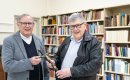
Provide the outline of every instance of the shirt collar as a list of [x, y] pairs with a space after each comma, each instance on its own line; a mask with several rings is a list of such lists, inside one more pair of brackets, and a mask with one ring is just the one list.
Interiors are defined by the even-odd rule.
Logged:
[[75, 37], [71, 36], [71, 40], [79, 43], [80, 42], [82, 41], [83, 37], [79, 40], [78, 41], [73, 38]]
[[28, 37], [26, 37], [20, 33], [21, 38], [27, 43], [30, 44], [32, 40], [32, 35]]

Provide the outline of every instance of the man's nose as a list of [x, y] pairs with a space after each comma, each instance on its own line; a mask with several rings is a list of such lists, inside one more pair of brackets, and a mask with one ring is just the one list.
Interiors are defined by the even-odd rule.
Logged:
[[75, 25], [74, 30], [77, 30], [77, 26], [76, 27]]

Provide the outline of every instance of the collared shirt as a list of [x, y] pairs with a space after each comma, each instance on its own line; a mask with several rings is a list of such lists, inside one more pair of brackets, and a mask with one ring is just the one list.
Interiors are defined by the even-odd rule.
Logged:
[[21, 38], [28, 44], [30, 44], [32, 40], [32, 36], [28, 37], [28, 38], [24, 36], [20, 33]]
[[72, 35], [71, 37], [71, 41], [67, 52], [63, 61], [61, 69], [62, 68], [68, 68], [72, 67], [75, 60], [77, 56], [77, 53], [79, 49], [79, 47], [81, 43], [82, 39], [81, 39], [78, 41], [76, 41], [73, 37]]

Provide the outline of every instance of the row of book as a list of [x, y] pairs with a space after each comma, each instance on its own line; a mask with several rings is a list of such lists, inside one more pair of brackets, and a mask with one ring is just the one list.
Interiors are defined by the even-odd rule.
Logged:
[[45, 44], [56, 44], [57, 42], [57, 38], [54, 36], [46, 36], [44, 38], [45, 40]]
[[129, 74], [130, 74], [130, 63], [127, 61], [120, 59], [114, 59], [106, 58], [105, 61], [105, 70], [108, 71], [114, 71], [116, 73]]
[[104, 65], [101, 65], [103, 66], [99, 69], [98, 73], [99, 75], [103, 75], [104, 73]]
[[58, 43], [57, 41], [57, 37], [55, 36], [44, 36], [44, 41], [45, 45], [55, 45], [56, 47], [57, 43], [60, 44], [63, 42], [66, 37], [67, 36], [59, 36], [58, 39]]
[[106, 55], [111, 56], [125, 57], [130, 57], [130, 46], [129, 46], [126, 44], [119, 44], [121, 45], [117, 44], [106, 44], [105, 46], [106, 50], [105, 48], [106, 52]]
[[68, 19], [69, 15], [67, 14], [65, 15], [63, 15], [57, 16], [57, 24], [59, 25], [64, 24], [68, 24]]
[[105, 27], [116, 26], [128, 26], [128, 25], [130, 21], [130, 15], [126, 13], [122, 12], [123, 13], [118, 13], [117, 15], [113, 15], [108, 17], [105, 17]]
[[[93, 22], [95, 23], [88, 23], [88, 27], [87, 28], [89, 33], [103, 33], [104, 31], [103, 27], [103, 23], [97, 22]], [[65, 26], [58, 26], [58, 35], [70, 35], [71, 34], [70, 27], [71, 26], [67, 25]], [[43, 26], [42, 33], [43, 34], [56, 34], [56, 26]]]
[[96, 80], [103, 80], [103, 77], [99, 76], [98, 77], [97, 75]]
[[68, 26], [58, 26], [58, 35], [70, 35], [71, 34], [70, 27]]
[[42, 20], [43, 24], [44, 25], [56, 24], [56, 16], [45, 16], [47, 17], [43, 17], [43, 22]]
[[42, 30], [42, 34], [56, 34], [56, 26], [43, 26]]
[[[68, 24], [68, 17], [71, 15], [69, 14], [65, 14], [63, 15], [53, 16], [49, 16], [43, 17], [43, 25], [56, 24], [60, 25], [63, 24]], [[84, 18], [85, 17], [86, 20], [95, 20], [104, 19], [104, 10], [89, 10], [91, 11], [87, 11], [81, 12], [81, 16], [82, 14]]]
[[111, 31], [106, 31], [106, 36], [105, 40], [108, 42], [116, 42], [114, 41], [119, 42], [126, 42], [130, 41], [130, 31], [128, 30], [109, 30]]
[[46, 52], [48, 53], [55, 54], [57, 51], [58, 47], [56, 46], [45, 46]]
[[86, 20], [95, 20], [104, 19], [104, 11], [102, 10], [92, 10], [88, 11], [83, 11], [82, 10], [81, 15], [83, 15], [83, 18], [84, 16]]
[[103, 23], [101, 24], [98, 22], [94, 22], [92, 23], [88, 23], [88, 29], [89, 33], [104, 33], [104, 30]]
[[66, 37], [62, 37], [64, 36], [58, 38], [59, 43], [58, 41], [59, 45], [63, 42]]
[[128, 75], [123, 75], [113, 74], [107, 73], [106, 76], [106, 80], [130, 80], [130, 76]]

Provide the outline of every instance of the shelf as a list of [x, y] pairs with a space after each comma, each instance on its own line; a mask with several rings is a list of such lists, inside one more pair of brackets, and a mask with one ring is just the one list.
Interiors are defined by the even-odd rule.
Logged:
[[56, 25], [59, 26], [68, 26], [70, 24], [59, 24], [61, 25]]
[[49, 24], [47, 25], [41, 25], [44, 26], [56, 26], [58, 24]]
[[103, 37], [104, 33], [90, 33], [95, 36], [102, 35]]
[[[105, 59], [104, 61], [105, 63], [104, 68], [107, 69], [103, 72], [105, 72], [105, 76], [106, 76], [105, 80], [107, 80], [111, 78], [111, 79], [115, 79], [123, 80], [127, 78], [128, 78], [128, 80], [130, 79], [128, 76], [130, 76], [129, 70], [130, 68], [130, 57], [121, 56], [122, 55], [128, 55], [130, 46], [130, 39], [129, 41], [130, 35], [130, 27], [129, 23], [130, 24], [129, 20], [130, 16], [129, 17], [130, 12], [129, 9], [130, 5], [121, 5], [123, 6], [119, 6], [113, 7], [105, 8], [104, 28], [105, 34], [104, 45], [105, 43], [105, 52], [106, 54], [104, 55]], [[113, 55], [114, 54], [121, 55], [119, 56]], [[105, 55], [107, 54], [112, 54], [110, 55]], [[119, 78], [120, 76], [120, 79]]]
[[109, 42], [105, 41], [105, 43], [108, 43], [115, 44], [113, 43], [118, 44], [116, 43], [121, 44], [130, 44], [130, 42]]
[[122, 75], [126, 75], [130, 76], [130, 74], [124, 73], [120, 73], [112, 71], [104, 71], [107, 73], [117, 74]]
[[45, 46], [57, 46], [57, 44], [45, 44]]
[[[68, 14], [56, 15], [55, 14], [55, 18], [52, 18], [52, 20], [54, 19], [56, 23], [56, 25], [45, 25], [42, 26], [42, 32], [45, 33], [47, 32], [46, 30], [47, 30], [46, 28], [49, 27], [53, 26], [52, 27], [52, 30], [54, 26], [55, 30], [55, 34], [48, 34], [42, 34], [44, 38], [44, 35], [46, 40], [47, 38], [46, 43], [53, 42], [52, 39], [50, 39], [47, 37], [45, 36], [49, 36], [49, 37], [54, 36], [55, 41], [56, 39], [56, 44], [45, 44], [46, 50], [49, 52], [54, 53], [50, 51], [54, 51], [52, 50], [53, 48], [55, 52], [56, 51], [59, 49], [55, 49], [57, 48], [61, 45], [63, 41], [66, 37], [71, 36], [71, 30], [67, 19], [68, 19], [70, 14], [73, 14], [71, 13], [66, 13]], [[103, 42], [104, 45], [104, 41], [102, 40], [104, 35], [104, 8], [100, 9], [96, 9], [83, 12], [83, 13], [82, 17], [83, 15], [87, 21], [85, 23], [89, 24], [90, 21], [90, 25], [92, 23], [96, 24], [94, 25], [98, 27], [93, 27], [93, 30], [91, 31], [97, 32], [99, 33], [92, 33], [92, 36], [93, 34], [95, 38], [101, 42]], [[104, 64], [101, 65], [103, 66], [99, 69], [101, 69], [99, 73], [98, 75], [97, 73], [98, 78], [102, 78], [100, 79], [96, 79], [99, 80], [103, 80], [104, 78]], [[43, 18], [43, 22], [41, 23], [46, 24], [48, 23], [48, 20], [50, 23], [54, 23], [52, 22], [50, 22], [51, 21], [47, 18], [46, 17], [50, 17], [49, 16], [46, 16], [45, 15], [45, 19], [43, 16], [42, 20]], [[104, 55], [102, 52], [102, 56], [103, 54], [102, 60], [104, 60]], [[48, 28], [48, 32], [49, 33], [50, 29], [49, 30]], [[78, 12], [81, 13], [82, 13], [82, 11]], [[45, 26], [45, 28], [44, 30], [44, 26]], [[51, 46], [55, 46], [53, 47]], [[102, 49], [104, 49], [103, 47]], [[101, 73], [103, 74], [100, 74]], [[55, 47], [56, 46], [56, 48]]]
[[42, 34], [42, 36], [57, 36], [57, 34]]
[[105, 21], [101, 19], [97, 19], [99, 20], [88, 20], [85, 22], [94, 22], [101, 21]]
[[111, 58], [122, 59], [126, 59], [130, 60], [130, 57], [125, 57], [113, 56], [104, 56], [107, 58]]
[[101, 74], [97, 74], [97, 76], [103, 77], [103, 75]]
[[4, 34], [9, 33], [10, 34], [15, 32], [0, 32], [0, 34]]
[[130, 26], [113, 26], [111, 27], [104, 27], [104, 29], [128, 29], [129, 28], [130, 30]]
[[60, 37], [66, 37], [71, 35], [56, 35]]

